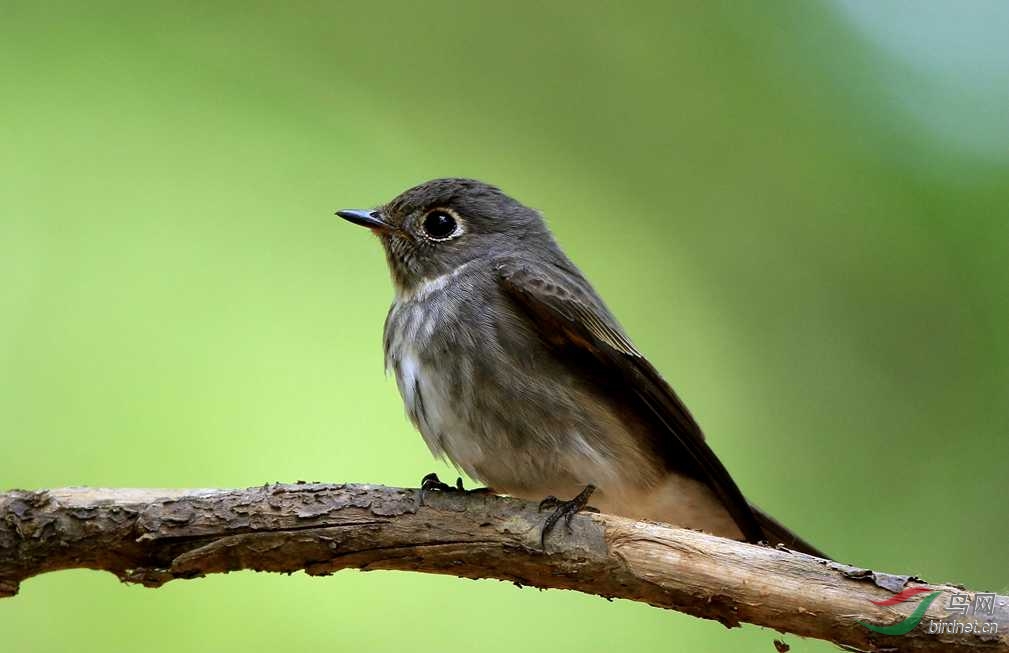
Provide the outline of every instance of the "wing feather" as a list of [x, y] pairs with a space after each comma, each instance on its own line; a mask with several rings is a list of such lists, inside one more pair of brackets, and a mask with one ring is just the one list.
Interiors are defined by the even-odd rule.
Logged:
[[766, 538], [752, 510], [728, 472], [705, 441], [702, 431], [683, 403], [658, 372], [635, 347], [584, 278], [573, 268], [523, 260], [507, 259], [496, 262], [499, 284], [505, 295], [513, 299], [539, 326], [538, 330], [560, 355], [578, 354], [578, 360], [589, 360], [596, 378], [618, 379], [628, 389], [634, 409], [661, 432], [655, 434], [655, 448], [671, 467], [684, 469], [706, 483], [719, 497], [747, 540], [756, 542]]

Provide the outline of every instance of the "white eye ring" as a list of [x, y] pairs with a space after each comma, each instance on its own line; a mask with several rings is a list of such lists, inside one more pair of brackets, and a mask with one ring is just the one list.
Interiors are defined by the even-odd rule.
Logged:
[[437, 242], [447, 241], [457, 238], [463, 234], [462, 220], [454, 210], [437, 206], [426, 213], [420, 222], [420, 228], [424, 236], [429, 240]]

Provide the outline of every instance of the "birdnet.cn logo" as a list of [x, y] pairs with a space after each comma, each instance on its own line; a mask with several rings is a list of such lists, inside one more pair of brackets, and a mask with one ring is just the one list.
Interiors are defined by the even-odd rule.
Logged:
[[[946, 600], [945, 607], [948, 617], [944, 619], [929, 619], [921, 625], [931, 634], [998, 634], [998, 623], [984, 617], [994, 617], [996, 609], [1007, 610], [1007, 600], [994, 593], [983, 593], [951, 592]], [[911, 587], [885, 600], [871, 602], [878, 606], [892, 606], [909, 601], [924, 594], [914, 611], [905, 619], [895, 624], [881, 625], [858, 621], [859, 624], [875, 632], [887, 635], [904, 635], [918, 626], [922, 621], [927, 610], [944, 591], [925, 587]]]

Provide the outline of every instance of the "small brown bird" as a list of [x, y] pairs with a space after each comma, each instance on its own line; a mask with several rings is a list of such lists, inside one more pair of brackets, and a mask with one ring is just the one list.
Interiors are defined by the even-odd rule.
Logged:
[[543, 538], [560, 517], [570, 518], [590, 497], [599, 510], [629, 517], [655, 520], [750, 542], [766, 541], [824, 557], [820, 552], [748, 502], [706, 442], [701, 430], [681, 400], [631, 341], [580, 271], [559, 248], [540, 215], [489, 184], [467, 179], [439, 179], [418, 185], [375, 210], [340, 210], [337, 215], [375, 231], [384, 246], [396, 294], [386, 320], [384, 339], [387, 368], [393, 371], [409, 415], [434, 455], [448, 457], [461, 471], [502, 493], [533, 500], [575, 496], [571, 501], [552, 501], [556, 508], [544, 525]]

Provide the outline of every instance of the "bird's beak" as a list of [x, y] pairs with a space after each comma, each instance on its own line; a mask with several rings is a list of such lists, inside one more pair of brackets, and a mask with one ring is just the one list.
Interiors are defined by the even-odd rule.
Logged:
[[354, 224], [366, 227], [374, 231], [383, 232], [390, 230], [393, 226], [381, 219], [381, 213], [374, 211], [358, 209], [337, 210], [335, 214]]

